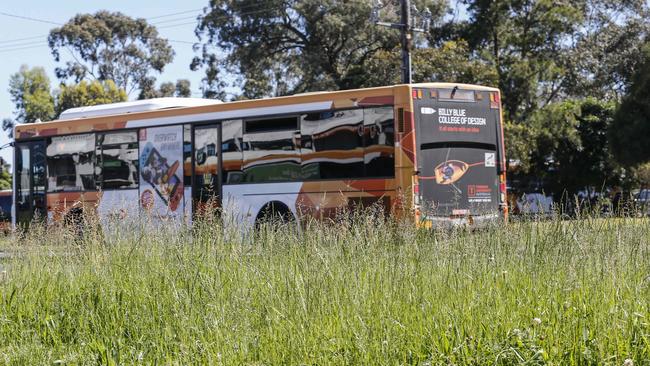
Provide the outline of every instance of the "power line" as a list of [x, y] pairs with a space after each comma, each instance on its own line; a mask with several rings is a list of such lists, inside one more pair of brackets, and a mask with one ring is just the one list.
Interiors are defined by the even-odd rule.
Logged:
[[167, 14], [151, 17], [145, 18], [149, 20], [150, 20], [168, 17], [172, 16], [185, 14], [200, 11], [204, 9], [200, 8], [199, 9], [195, 9], [179, 12]]
[[189, 44], [193, 45], [198, 42], [192, 42], [188, 41], [178, 40], [167, 39], [168, 42], [178, 43], [185, 44]]
[[[235, 16], [240, 17], [275, 10], [275, 7], [265, 8], [251, 11], [247, 11], [235, 14]], [[185, 22], [177, 24], [166, 25], [157, 27], [159, 29], [170, 28], [174, 27], [187, 25], [192, 24], [197, 24], [197, 21], [193, 22]], [[231, 16], [223, 15], [225, 16], [209, 18], [216, 20], [223, 20], [231, 18]], [[183, 17], [175, 20], [178, 21], [183, 20]], [[164, 22], [153, 23], [155, 24], [159, 24]]]
[[[237, 16], [241, 16], [252, 15], [258, 13], [267, 12], [265, 11], [275, 10], [275, 7], [266, 8], [248, 11], [244, 11], [240, 13], [234, 14]], [[185, 17], [170, 19], [152, 23], [152, 25], [156, 25], [166, 23], [171, 23], [188, 19], [196, 19], [198, 16], [188, 16], [190, 17]], [[220, 20], [231, 18], [230, 16], [222, 16], [218, 17], [210, 18]]]
[[191, 19], [196, 19], [197, 16], [193, 15], [193, 16], [177, 18], [174, 18], [156, 22], [150, 24], [155, 25], [166, 23], [170, 23], [184, 20]]
[[[21, 38], [17, 39], [0, 41], [0, 53], [36, 48], [49, 45], [47, 43], [41, 44], [35, 41], [27, 42], [20, 42], [43, 37], [47, 37], [50, 35], [45, 35], [41, 36], [37, 36]], [[261, 9], [239, 12], [236, 16], [240, 17], [275, 10], [275, 8], [265, 8]], [[174, 24], [169, 24], [157, 27], [159, 29], [173, 28], [188, 25], [196, 25], [197, 21], [185, 22]], [[62, 25], [57, 23], [46, 20], [26, 17], [0, 12], [1, 15], [16, 17], [23, 19], [44, 22], [51, 24]], [[147, 19], [153, 19], [183, 14], [200, 10], [202, 9], [195, 9], [186, 11], [162, 15]], [[191, 18], [195, 18], [193, 17], [184, 17], [162, 21], [156, 23], [152, 23], [152, 25], [168, 22], [173, 22]], [[168, 39], [169, 42], [193, 45], [199, 42], [194, 42]], [[223, 20], [231, 18], [231, 16], [225, 15], [223, 16], [210, 18], [214, 20]], [[252, 8], [252, 6], [246, 8]]]
[[24, 42], [6, 45], [0, 45], [0, 50], [11, 48], [21, 47], [25, 46], [36, 45], [42, 45], [43, 43], [43, 41], [32, 41], [28, 42]]
[[181, 26], [193, 24], [198, 24], [195, 22], [188, 22], [184, 23], [181, 23], [177, 24], [167, 25], [160, 27], [156, 27], [159, 29], [171, 28]]
[[[14, 14], [3, 12], [0, 11], [0, 15], [26, 20], [56, 25], [63, 25], [63, 23], [51, 21], [51, 20], [42, 19]], [[146, 18], [146, 19], [150, 20], [168, 17], [171, 16], [186, 14], [202, 10], [200, 7], [199, 9], [195, 9], [167, 14]]]
[[7, 48], [11, 48], [30, 45], [42, 44], [44, 43], [43, 40], [37, 40], [35, 41], [26, 41], [10, 44], [0, 45], [0, 49]]
[[2, 49], [1, 48], [0, 53], [4, 53], [8, 52], [15, 51], [23, 50], [36, 48], [45, 47], [48, 45], [46, 44], [42, 44], [40, 45], [30, 46], [14, 48], [12, 49]]
[[48, 20], [41, 19], [30, 17], [13, 14], [8, 13], [4, 12], [0, 12], [0, 15], [4, 15], [4, 16], [16, 18], [26, 20], [44, 23], [48, 24], [59, 25], [57, 26], [63, 25], [63, 24], [55, 22]]
[[41, 39], [49, 36], [47, 35], [43, 35], [39, 36], [35, 36], [22, 38], [7, 40], [2, 40], [1, 39], [0, 44], [10, 43], [13, 43], [21, 41], [29, 40], [34, 39]]

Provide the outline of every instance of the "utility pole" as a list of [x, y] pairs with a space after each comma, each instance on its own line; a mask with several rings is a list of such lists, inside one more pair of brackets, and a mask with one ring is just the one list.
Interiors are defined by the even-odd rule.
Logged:
[[402, 66], [402, 81], [405, 85], [411, 83], [412, 77], [412, 70], [410, 50], [410, 44], [412, 36], [411, 34], [410, 19], [410, 0], [401, 0], [401, 40]]
[[[389, 23], [380, 21], [380, 12], [384, 6], [380, 0], [375, 0], [371, 14], [371, 21], [377, 25], [384, 26], [400, 30], [402, 67], [402, 82], [407, 84], [412, 82], [412, 67], [410, 51], [411, 51], [411, 43], [413, 36], [413, 32], [425, 32], [431, 27], [432, 12], [426, 7], [421, 13], [414, 5], [411, 5], [410, 0], [400, 0], [400, 23]], [[412, 26], [411, 11], [417, 16], [421, 18], [422, 28], [416, 28]]]

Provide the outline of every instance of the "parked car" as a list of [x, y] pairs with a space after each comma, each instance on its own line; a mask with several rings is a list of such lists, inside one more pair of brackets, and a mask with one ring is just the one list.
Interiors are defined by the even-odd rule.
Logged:
[[636, 194], [634, 198], [634, 202], [635, 206], [639, 213], [645, 216], [650, 216], [650, 189], [642, 189]]
[[518, 213], [523, 215], [544, 216], [550, 216], [553, 212], [553, 206], [554, 202], [552, 196], [548, 196], [541, 193], [525, 193], [517, 200], [516, 204]]

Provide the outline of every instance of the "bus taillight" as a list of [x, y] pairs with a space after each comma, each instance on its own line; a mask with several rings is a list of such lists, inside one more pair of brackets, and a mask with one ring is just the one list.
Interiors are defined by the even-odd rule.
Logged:
[[419, 206], [420, 202], [420, 195], [419, 188], [419, 184], [414, 184], [413, 186], [414, 204], [415, 206]]
[[503, 180], [499, 185], [500, 196], [500, 200], [502, 203], [506, 201], [506, 195], [507, 189], [506, 184]]
[[493, 109], [499, 109], [500, 107], [500, 96], [498, 92], [491, 92], [490, 95], [490, 107]]

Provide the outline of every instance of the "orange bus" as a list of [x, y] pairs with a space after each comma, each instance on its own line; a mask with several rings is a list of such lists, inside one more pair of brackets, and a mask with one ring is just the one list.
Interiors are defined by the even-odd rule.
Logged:
[[230, 102], [188, 98], [164, 98], [70, 109], [54, 121], [20, 125], [15, 128], [13, 223], [20, 226], [37, 219], [52, 223], [93, 210], [103, 219], [126, 220], [147, 213], [162, 220], [190, 221], [199, 211], [217, 209], [238, 223], [251, 226], [272, 214], [298, 221], [310, 217], [331, 217], [344, 208], [379, 204], [392, 214], [426, 227], [493, 222], [507, 217], [504, 147], [499, 89], [482, 86], [442, 83], [423, 83], [329, 92], [320, 92], [273, 98]]

